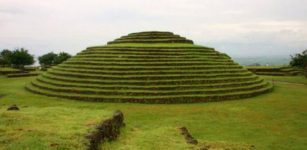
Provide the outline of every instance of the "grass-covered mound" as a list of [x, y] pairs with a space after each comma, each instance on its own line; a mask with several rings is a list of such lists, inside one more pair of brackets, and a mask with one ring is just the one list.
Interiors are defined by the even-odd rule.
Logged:
[[265, 93], [272, 89], [271, 85], [236, 63], [232, 61], [230, 57], [211, 48], [194, 45], [192, 41], [169, 32], [143, 32], [139, 33], [133, 33], [111, 42], [105, 46], [88, 47], [88, 48], [67, 61], [57, 66], [53, 67], [39, 77], [26, 87], [30, 91], [45, 95], [81, 100], [96, 101], [121, 102], [160, 103], [181, 103], [200, 102], [217, 101], [235, 99], [250, 97]]
[[298, 69], [290, 67], [273, 67], [257, 66], [251, 67], [253, 66], [249, 67], [247, 67], [248, 70], [258, 75], [263, 75], [280, 76], [293, 76], [298, 75], [302, 73], [302, 71]]

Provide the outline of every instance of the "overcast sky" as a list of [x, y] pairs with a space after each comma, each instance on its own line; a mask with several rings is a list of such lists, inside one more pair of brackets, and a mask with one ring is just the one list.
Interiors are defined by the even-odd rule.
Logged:
[[154, 30], [171, 31], [193, 40], [197, 44], [213, 47], [220, 51], [225, 52], [233, 57], [252, 56], [274, 56], [272, 55], [285, 56], [300, 52], [307, 48], [307, 0], [107, 0], [0, 0], [0, 49], [6, 48], [11, 49], [22, 47], [29, 49], [36, 56], [52, 51], [56, 52], [65, 51], [71, 54], [75, 54], [89, 46], [98, 45], [103, 45], [107, 42], [126, 34], [139, 31]]

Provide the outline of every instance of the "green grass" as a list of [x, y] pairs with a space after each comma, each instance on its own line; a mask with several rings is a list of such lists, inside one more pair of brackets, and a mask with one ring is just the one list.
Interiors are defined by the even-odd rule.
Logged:
[[[12, 78], [14, 79], [0, 77], [0, 95], [5, 95], [0, 100], [0, 149], [10, 149], [14, 150], [27, 149], [31, 150], [36, 149], [84, 149], [86, 141], [84, 137], [93, 127], [97, 123], [111, 115], [111, 111], [103, 109], [105, 106], [95, 106], [94, 108], [92, 104], [82, 103], [75, 103], [72, 101], [65, 101], [55, 98], [50, 98], [29, 93], [24, 90], [25, 84], [34, 77], [18, 78]], [[16, 104], [20, 107], [21, 111], [11, 112], [5, 110], [10, 104]]]
[[[276, 82], [274, 92], [252, 98], [241, 100], [209, 103], [187, 104], [175, 104], [169, 105], [153, 104], [109, 103], [94, 103], [55, 98], [38, 95], [30, 93], [24, 90], [24, 85], [30, 82], [35, 77], [15, 78], [8, 78], [0, 77], [0, 116], [0, 149], [16, 150], [25, 149], [33, 150], [40, 149], [85, 149], [84, 143], [87, 141], [83, 138], [98, 122], [110, 116], [114, 110], [119, 109], [123, 111], [125, 116], [126, 127], [122, 128], [122, 133], [117, 141], [112, 142], [101, 145], [106, 149], [115, 149], [132, 150], [139, 149], [143, 150], [152, 149], [187, 149], [192, 146], [186, 144], [183, 138], [179, 133], [178, 127], [185, 126], [190, 130], [191, 134], [201, 142], [222, 143], [233, 145], [255, 145], [256, 149], [265, 150], [277, 149], [282, 150], [287, 150], [292, 149], [303, 150], [307, 148], [307, 113], [306, 109], [307, 105], [306, 97], [307, 85]], [[268, 77], [264, 76], [265, 79], [275, 79], [292, 82], [306, 83], [307, 79], [300, 77]], [[12, 104], [17, 104], [21, 110], [14, 112], [9, 112], [5, 109]]]

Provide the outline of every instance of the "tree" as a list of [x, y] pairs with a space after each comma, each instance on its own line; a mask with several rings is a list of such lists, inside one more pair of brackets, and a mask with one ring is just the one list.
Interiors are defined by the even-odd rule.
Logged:
[[55, 66], [57, 64], [63, 63], [62, 62], [67, 60], [67, 59], [71, 58], [71, 55], [67, 53], [63, 52], [61, 52], [61, 54], [60, 52], [56, 58], [55, 58], [54, 62]]
[[13, 66], [14, 67], [22, 69], [24, 69], [24, 66], [27, 65], [31, 65], [35, 62], [34, 60], [34, 56], [28, 53], [28, 50], [27, 50], [23, 48], [19, 49], [17, 49], [13, 51], [10, 57], [10, 62]]
[[38, 56], [39, 64], [44, 67], [46, 66], [49, 66], [54, 65], [54, 60], [55, 62], [56, 57], [58, 57], [58, 55], [52, 52], [48, 53], [39, 57]]
[[307, 77], [307, 50], [304, 51], [300, 54], [296, 54], [295, 56], [291, 56], [291, 60], [290, 64], [291, 66], [300, 68], [304, 69], [305, 76]]
[[295, 56], [291, 56], [291, 60], [290, 65], [294, 67], [303, 68], [305, 68], [307, 65], [307, 50], [304, 51], [300, 54], [296, 54]]
[[0, 54], [0, 64], [3, 66], [10, 65], [10, 58], [12, 54], [12, 52], [10, 50], [6, 49], [5, 49], [1, 51]]
[[5, 67], [6, 62], [5, 61], [3, 57], [1, 55], [0, 57], [0, 65], [4, 67]]

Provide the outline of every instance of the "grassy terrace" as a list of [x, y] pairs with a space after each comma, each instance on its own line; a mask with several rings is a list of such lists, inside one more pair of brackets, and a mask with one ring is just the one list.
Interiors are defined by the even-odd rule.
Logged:
[[[205, 85], [162, 85], [158, 86], [154, 85], [144, 87], [144, 86], [133, 85], [121, 87], [119, 83], [119, 85], [109, 85], [93, 84], [83, 83], [85, 84], [79, 83], [68, 82], [70, 83], [44, 78], [39, 77], [37, 80], [42, 83], [46, 83], [46, 84], [59, 86], [64, 87], [70, 87], [85, 88], [104, 89], [111, 89], [115, 90], [122, 89], [122, 90], [127, 89], [134, 89], [141, 90], [139, 89], [154, 90], [173, 90], [192, 89], [211, 88], [219, 88], [234, 87], [238, 87], [244, 85], [248, 85], [257, 84], [262, 82], [262, 79], [258, 79], [253, 81], [246, 82], [248, 81], [240, 82], [235, 82], [221, 83], [217, 83]], [[35, 82], [37, 81], [32, 81]]]
[[252, 67], [247, 67], [248, 70], [255, 73], [255, 74], [262, 75], [267, 75], [284, 76], [290, 76], [295, 75], [302, 74], [302, 72], [301, 70], [296, 68], [292, 68], [288, 66], [278, 66], [274, 67], [260, 66], [254, 66]]
[[20, 70], [8, 67], [0, 67], [0, 75], [3, 74], [17, 73], [21, 72], [20, 71]]
[[[275, 79], [274, 93], [272, 93], [242, 100], [208, 103], [186, 104], [170, 104], [172, 105], [158, 104], [110, 103], [92, 103], [44, 96], [30, 93], [25, 90], [24, 86], [34, 80], [35, 77], [12, 78], [0, 77], [0, 149], [7, 150], [12, 150], [29, 149], [33, 150], [40, 149], [50, 150], [55, 149], [85, 149], [84, 143], [87, 143], [84, 137], [97, 123], [110, 116], [113, 111], [119, 109], [123, 111], [125, 115], [126, 127], [122, 128], [122, 133], [117, 141], [112, 142], [102, 145], [103, 149], [109, 150], [116, 149], [134, 150], [157, 149], [169, 149], [186, 150], [194, 147], [186, 144], [183, 138], [178, 131], [178, 127], [185, 126], [189, 129], [192, 135], [202, 143], [214, 143], [217, 145], [231, 145], [235, 146], [248, 145], [254, 145], [256, 149], [267, 150], [275, 149], [284, 150], [294, 149], [302, 150], [307, 148], [307, 120], [306, 109], [307, 105], [306, 96], [307, 86], [299, 83], [307, 83], [307, 79], [301, 76], [289, 77], [279, 77], [265, 76], [261, 77], [270, 80]], [[14, 112], [5, 111], [7, 107], [13, 104], [17, 104], [21, 110]], [[281, 80], [286, 82], [276, 82]], [[294, 84], [287, 82], [295, 82]]]
[[178, 70], [172, 69], [174, 70], [155, 71], [145, 71], [147, 70], [141, 71], [124, 71], [126, 72], [120, 71], [107, 71], [92, 69], [81, 69], [69, 68], [61, 67], [57, 66], [50, 69], [51, 70], [65, 71], [74, 72], [79, 72], [95, 74], [102, 74], [106, 75], [110, 74], [117, 75], [138, 75], [145, 74], [150, 75], [161, 74], [159, 75], [168, 74], [170, 75], [175, 74], [179, 74], [183, 75], [188, 74], [208, 74], [213, 73], [211, 74], [218, 73], [222, 73], [220, 72], [226, 73], [230, 73], [230, 72], [234, 73], [238, 72], [247, 72], [246, 70], [242, 69], [213, 69], [208, 71], [204, 70], [184, 70], [176, 69]]

